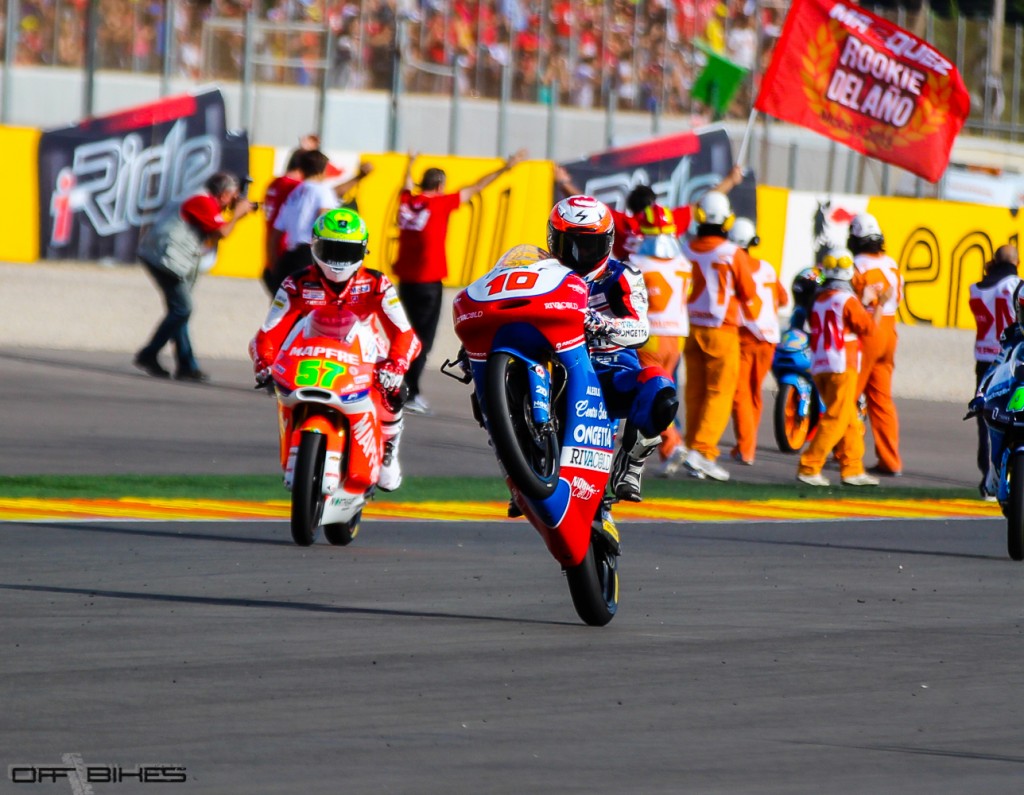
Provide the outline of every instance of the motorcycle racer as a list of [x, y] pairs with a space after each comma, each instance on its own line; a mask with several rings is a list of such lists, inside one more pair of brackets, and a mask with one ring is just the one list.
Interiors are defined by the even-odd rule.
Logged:
[[278, 289], [265, 320], [249, 346], [258, 385], [269, 382], [271, 365], [297, 323], [313, 310], [331, 304], [343, 306], [364, 320], [368, 319], [377, 331], [377, 344], [380, 357], [375, 373], [377, 385], [385, 397], [382, 429], [385, 445], [378, 485], [383, 491], [393, 491], [400, 486], [402, 478], [398, 452], [402, 428], [402, 389], [404, 376], [422, 346], [410, 324], [393, 285], [380, 271], [362, 267], [367, 252], [368, 232], [363, 219], [352, 209], [338, 208], [324, 213], [314, 223], [311, 246], [314, 264], [289, 276]]
[[619, 499], [637, 502], [641, 500], [640, 486], [644, 463], [660, 444], [660, 435], [673, 421], [679, 406], [674, 383], [660, 366], [641, 366], [636, 349], [645, 343], [649, 337], [648, 296], [641, 273], [631, 265], [611, 258], [614, 233], [612, 214], [606, 205], [591, 196], [573, 195], [557, 203], [549, 216], [547, 240], [551, 255], [583, 278], [589, 288], [588, 311], [585, 323], [592, 361], [611, 417], [626, 420], [620, 447], [613, 461], [610, 484], [611, 491]]
[[[985, 405], [986, 393], [994, 387], [1001, 389], [1005, 381], [1014, 379], [1016, 374], [1008, 373], [1004, 365], [1024, 361], [1024, 281], [1019, 281], [1014, 289], [1012, 299], [1012, 310], [1014, 314], [1014, 321], [1006, 326], [999, 338], [1000, 351], [980, 380], [976, 392], [975, 398], [970, 402], [966, 419], [981, 413]], [[989, 452], [991, 464], [980, 487], [983, 500], [997, 493], [997, 474], [1004, 451], [1005, 443], [1003, 431], [988, 424]]]

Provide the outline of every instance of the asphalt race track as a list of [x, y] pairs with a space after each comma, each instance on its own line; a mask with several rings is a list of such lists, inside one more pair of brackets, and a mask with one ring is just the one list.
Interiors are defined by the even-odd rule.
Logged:
[[[152, 792], [138, 777], [187, 779], [155, 788], [170, 793], [1006, 793], [1019, 791], [1024, 772], [1020, 663], [1024, 568], [1007, 559], [1001, 520], [625, 524], [620, 615], [605, 629], [586, 628], [575, 616], [564, 579], [531, 528], [513, 522], [367, 522], [352, 547], [291, 545], [285, 522], [91, 522], [0, 523], [0, 741], [4, 792]], [[275, 472], [273, 403], [250, 390], [243, 362], [211, 362], [211, 386], [163, 383], [136, 374], [119, 354], [0, 351], [3, 450], [0, 473]], [[465, 407], [465, 388], [437, 377], [427, 382], [436, 416], [410, 418], [403, 453], [407, 474], [488, 474], [497, 470]], [[907, 485], [973, 486], [973, 430], [958, 405], [901, 401]], [[763, 482], [792, 482], [796, 459], [773, 452], [764, 427], [758, 465], [733, 476]]]

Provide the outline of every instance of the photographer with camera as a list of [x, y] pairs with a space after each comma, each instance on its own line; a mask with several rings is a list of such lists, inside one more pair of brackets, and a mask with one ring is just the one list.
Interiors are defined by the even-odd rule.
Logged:
[[[168, 342], [174, 342], [176, 357], [175, 379], [203, 383], [209, 378], [199, 367], [193, 352], [188, 331], [188, 323], [192, 310], [192, 291], [199, 274], [213, 267], [219, 242], [233, 231], [238, 221], [254, 210], [254, 205], [245, 197], [239, 179], [227, 172], [217, 172], [205, 181], [204, 190], [179, 203], [173, 202], [166, 206], [149, 229], [143, 233], [136, 253], [162, 294], [167, 311], [148, 343], [135, 356], [134, 365], [153, 377], [169, 378], [172, 374], [159, 363], [159, 353]], [[224, 216], [230, 210], [230, 219]]]

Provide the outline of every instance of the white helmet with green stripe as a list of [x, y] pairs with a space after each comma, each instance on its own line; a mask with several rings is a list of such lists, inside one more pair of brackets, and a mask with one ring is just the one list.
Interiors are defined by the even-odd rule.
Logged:
[[367, 252], [368, 234], [365, 222], [356, 212], [348, 208], [338, 208], [326, 212], [315, 221], [312, 233], [312, 257], [326, 278], [335, 283], [344, 284], [358, 271]]

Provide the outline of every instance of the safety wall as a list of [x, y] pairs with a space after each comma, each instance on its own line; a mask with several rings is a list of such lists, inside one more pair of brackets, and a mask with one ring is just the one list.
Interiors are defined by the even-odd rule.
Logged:
[[[858, 212], [869, 211], [877, 217], [885, 234], [887, 252], [898, 262], [906, 284], [899, 317], [904, 323], [973, 328], [973, 319], [968, 306], [968, 286], [981, 278], [983, 267], [1000, 244], [1018, 244], [1023, 220], [1009, 209], [934, 200], [875, 197], [795, 191], [762, 186], [757, 188], [757, 226], [762, 243], [751, 253], [775, 265], [787, 286], [797, 271], [814, 263], [815, 253], [827, 240], [845, 245], [849, 221]], [[548, 161], [529, 161], [504, 174], [451, 217], [447, 245], [450, 285], [463, 285], [487, 271], [505, 249], [522, 242], [544, 245], [546, 220], [553, 202], [553, 165]], [[0, 261], [31, 262], [39, 260], [38, 130], [0, 126], [0, 157], [8, 188], [0, 196]], [[373, 172], [358, 184], [354, 198], [370, 229], [369, 265], [389, 273], [397, 248], [397, 202], [408, 159], [402, 154], [329, 153], [333, 162], [343, 162], [345, 174], [360, 160], [373, 164]], [[265, 224], [261, 213], [245, 219], [222, 245], [214, 275], [257, 279], [263, 268]], [[499, 159], [420, 156], [412, 173], [416, 182], [428, 166], [446, 169], [449, 190], [468, 185], [502, 165]], [[251, 199], [262, 201], [266, 186], [281, 169], [288, 152], [283, 148], [252, 146], [250, 150]]]

